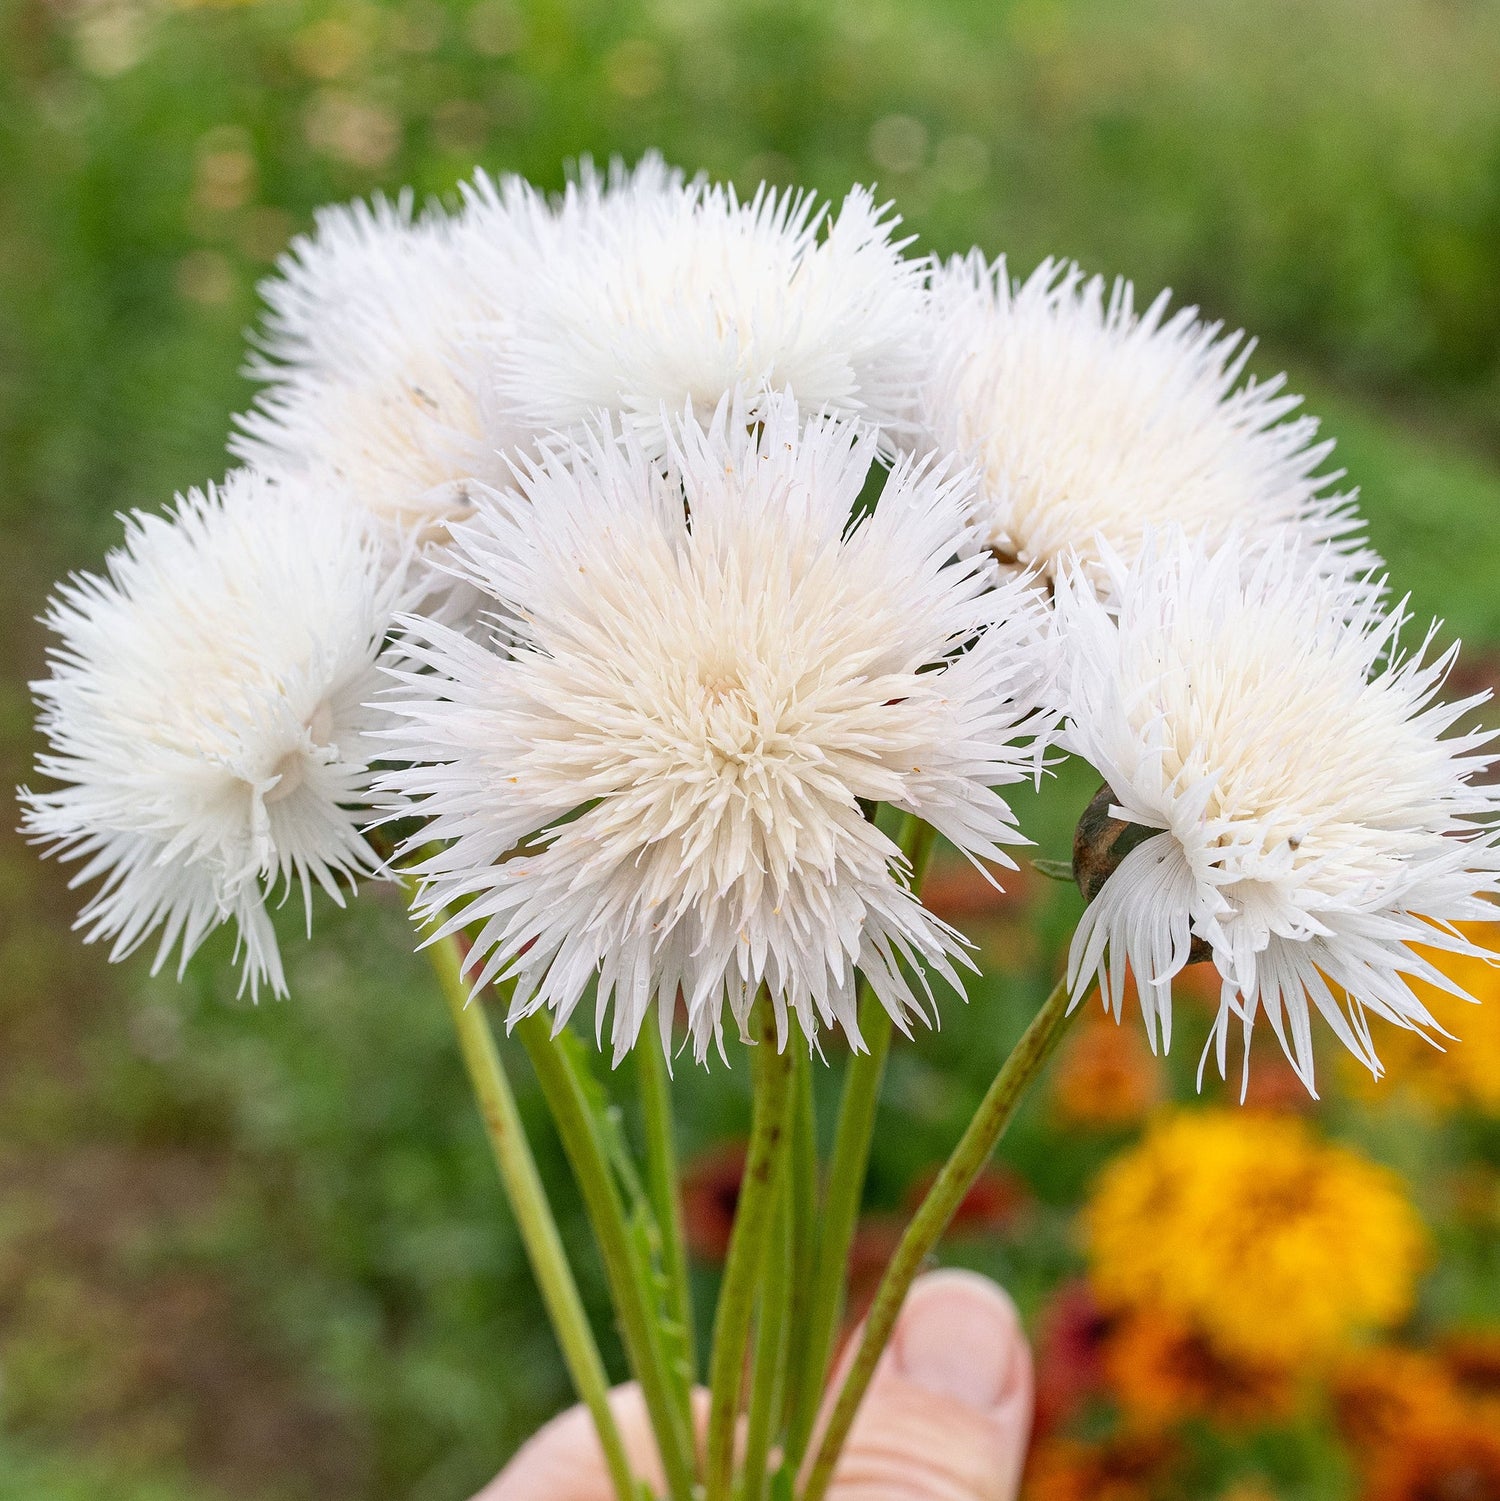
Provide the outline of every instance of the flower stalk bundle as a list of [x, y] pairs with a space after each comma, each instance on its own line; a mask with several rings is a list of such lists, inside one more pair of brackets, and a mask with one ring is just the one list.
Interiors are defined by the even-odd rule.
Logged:
[[[1370, 1015], [1418, 1034], [1442, 1033], [1413, 984], [1458, 992], [1425, 953], [1486, 957], [1466, 926], [1492, 916], [1500, 859], [1488, 734], [1458, 727], [1477, 702], [1439, 698], [1454, 651], [1402, 653], [1405, 618], [1298, 398], [1243, 375], [1251, 344], [1161, 297], [1138, 315], [1130, 291], [1050, 261], [1017, 283], [1003, 261], [915, 259], [894, 215], [856, 188], [834, 214], [808, 194], [736, 193], [648, 158], [634, 169], [582, 170], [560, 199], [479, 175], [455, 208], [414, 214], [409, 200], [326, 211], [282, 261], [250, 368], [264, 388], [230, 442], [241, 467], [163, 516], [134, 516], [104, 575], [75, 575], [53, 599], [51, 675], [36, 684], [48, 787], [22, 793], [28, 833], [94, 885], [79, 924], [120, 959], [146, 942], [184, 966], [211, 928], [233, 921], [247, 988], [287, 989], [268, 903], [294, 886], [341, 902], [367, 880], [405, 882], [419, 943], [431, 957], [543, 1301], [620, 1501], [821, 1501], [905, 1296], [1075, 1012], [1096, 987], [1116, 1019], [1134, 993], [1154, 1048], [1171, 1046], [1171, 982], [1189, 962], [1212, 962], [1222, 995], [1202, 1056], [1227, 1073], [1229, 1032], [1268, 1023], [1310, 1091], [1314, 1012], [1376, 1074]], [[1003, 793], [1068, 754], [1084, 759], [1105, 784], [1082, 818], [1071, 872], [1088, 900], [1063, 975], [1007, 1058], [897, 1245], [864, 1323], [832, 1382], [849, 1260], [888, 1052], [974, 969], [965, 938], [922, 905], [921, 876], [939, 838], [999, 881], [1025, 838]], [[745, 1171], [711, 1330], [696, 1329], [677, 1175], [671, 1070], [728, 1065], [728, 1033], [748, 1043], [753, 1106]], [[657, 1477], [635, 1472], [610, 1404], [609, 1381], [519, 1118], [491, 1014], [527, 1053], [576, 1177], [661, 1464]], [[832, 1143], [819, 1142], [814, 1101], [828, 1030], [852, 1048]], [[614, 1101], [638, 1100], [644, 1152], [632, 1149]], [[572, 1021], [591, 1002], [595, 1047]]]

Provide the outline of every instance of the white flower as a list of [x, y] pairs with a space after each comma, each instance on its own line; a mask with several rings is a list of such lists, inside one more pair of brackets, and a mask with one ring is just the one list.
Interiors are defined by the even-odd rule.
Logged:
[[375, 665], [397, 598], [398, 579], [369, 520], [355, 507], [311, 503], [294, 489], [242, 469], [217, 489], [189, 492], [168, 516], [135, 514], [105, 576], [78, 574], [59, 587], [46, 620], [61, 640], [51, 653], [51, 676], [33, 684], [49, 749], [37, 769], [63, 786], [22, 796], [27, 834], [81, 867], [71, 884], [103, 879], [78, 920], [90, 939], [113, 939], [111, 958], [120, 959], [161, 928], [156, 968], [180, 942], [182, 966], [216, 923], [235, 918], [251, 992], [265, 979], [278, 994], [286, 987], [266, 904], [276, 883], [301, 882], [309, 912], [314, 883], [342, 902], [338, 881], [375, 873], [378, 862], [360, 834], [371, 746], [363, 733], [380, 719], [365, 706], [384, 681]]
[[1138, 551], [1147, 530], [1175, 524], [1213, 544], [1234, 530], [1252, 543], [1281, 535], [1313, 548], [1336, 539], [1339, 547], [1322, 550], [1325, 565], [1352, 577], [1376, 560], [1351, 548], [1358, 526], [1349, 497], [1328, 493], [1339, 473], [1317, 474], [1334, 445], [1315, 441], [1318, 422], [1309, 416], [1284, 421], [1301, 400], [1283, 393], [1284, 377], [1237, 384], [1253, 345], [1198, 320], [1192, 307], [1167, 316], [1167, 292], [1137, 317], [1130, 284], [1085, 277], [1077, 266], [1046, 261], [1023, 283], [1012, 283], [1003, 258], [990, 267], [976, 252], [934, 269], [930, 291], [928, 372], [920, 392], [921, 421], [934, 448], [973, 459], [981, 469], [980, 527], [998, 557], [1053, 575], [1072, 554], [1097, 564], [1100, 540], [1128, 559]]
[[384, 779], [431, 820], [407, 849], [444, 845], [421, 862], [423, 916], [479, 928], [477, 985], [515, 974], [514, 1016], [548, 1005], [563, 1022], [595, 982], [599, 1031], [611, 1006], [615, 1058], [632, 1046], [653, 1001], [665, 1045], [680, 986], [699, 1059], [722, 1033], [726, 1003], [742, 1026], [759, 985], [768, 986], [784, 1041], [789, 1007], [809, 1038], [834, 1021], [860, 1046], [853, 1002], [856, 963], [899, 1025], [923, 1009], [908, 974], [924, 961], [952, 983], [959, 938], [919, 905], [896, 846], [860, 809], [880, 801], [919, 815], [973, 857], [1007, 863], [998, 844], [1020, 839], [996, 786], [1017, 781], [1034, 762], [1015, 742], [1031, 729], [1043, 607], [1018, 583], [995, 589], [995, 567], [966, 532], [967, 482], [902, 461], [871, 516], [850, 519], [879, 442], [869, 430], [815, 418], [801, 435], [794, 403], [762, 407], [763, 426], [747, 430], [747, 409], [722, 404], [707, 431], [690, 418], [672, 430], [664, 463], [627, 433], [551, 450], [456, 532], [457, 570], [501, 604], [505, 625], [489, 648], [432, 622], [410, 621], [420, 663], [393, 705], [408, 723], [393, 735], [395, 755], [417, 763]]
[[423, 530], [429, 539], [442, 537], [442, 524], [469, 511], [467, 480], [502, 475], [493, 433], [504, 424], [487, 410], [487, 372], [497, 343], [502, 341], [511, 276], [501, 223], [492, 223], [483, 254], [439, 212], [413, 222], [409, 195], [395, 204], [382, 200], [321, 209], [315, 235], [299, 237], [260, 290], [270, 311], [246, 372], [267, 384], [250, 412], [239, 417], [230, 450], [253, 467], [332, 478], [394, 531]]
[[1402, 656], [1396, 648], [1403, 608], [1388, 609], [1288, 546], [1270, 549], [1248, 571], [1233, 541], [1213, 554], [1175, 534], [1148, 547], [1132, 567], [1104, 553], [1117, 613], [1099, 602], [1091, 585], [1072, 570], [1057, 581], [1056, 620], [1067, 638], [1063, 746], [1090, 761], [1113, 794], [1112, 815], [1150, 833], [1125, 856], [1084, 914], [1069, 956], [1075, 1002], [1098, 976], [1107, 1005], [1119, 1013], [1129, 964], [1154, 1046], [1157, 1020], [1170, 1043], [1170, 982], [1188, 961], [1193, 938], [1207, 946], [1222, 980], [1221, 1005], [1212, 1037], [1223, 1072], [1228, 1028], [1238, 1018], [1246, 1038], [1263, 1012], [1309, 1090], [1314, 1086], [1310, 1012], [1315, 1008], [1360, 1061], [1378, 1073], [1366, 1012], [1411, 1029], [1437, 1029], [1407, 981], [1412, 976], [1455, 990], [1414, 947], [1481, 953], [1449, 925], [1494, 917], [1497, 861], [1494, 821], [1500, 790], [1470, 781], [1491, 760], [1485, 735], [1447, 733], [1480, 698], [1449, 705], [1436, 699], [1455, 652]]
[[[533, 212], [520, 256], [525, 295], [518, 303], [513, 334], [496, 356], [498, 409], [536, 433], [579, 429], [603, 410], [618, 414], [658, 452], [665, 441], [662, 409], [680, 413], [688, 402], [705, 423], [726, 394], [790, 390], [807, 413], [827, 409], [889, 425], [905, 414], [920, 369], [921, 267], [900, 255], [905, 242], [892, 240], [899, 220], [876, 205], [868, 189], [854, 188], [834, 217], [813, 195], [761, 188], [745, 203], [729, 187], [683, 178], [650, 155], [631, 173], [616, 162], [605, 180], [587, 168], [549, 217]], [[469, 214], [486, 218], [482, 181]], [[516, 214], [513, 204], [490, 216], [504, 227]]]

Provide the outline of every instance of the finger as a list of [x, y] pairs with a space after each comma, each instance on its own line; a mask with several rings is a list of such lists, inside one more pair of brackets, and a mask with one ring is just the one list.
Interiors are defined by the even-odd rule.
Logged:
[[[1033, 1388], [1031, 1357], [1013, 1303], [995, 1284], [970, 1272], [946, 1271], [926, 1275], [915, 1284], [865, 1399], [837, 1471], [829, 1501], [1013, 1501], [1031, 1427]], [[590, 1418], [584, 1408], [573, 1408], [541, 1429], [477, 1501], [611, 1501], [613, 1493]], [[610, 1400], [634, 1473], [660, 1490], [664, 1483], [647, 1414], [637, 1386], [612, 1390]], [[696, 1428], [706, 1422], [707, 1392], [695, 1391]], [[852, 1340], [831, 1390], [835, 1392], [854, 1354]]]
[[830, 1491], [830, 1501], [1014, 1501], [1032, 1422], [1033, 1376], [1031, 1355], [1014, 1303], [992, 1281], [968, 1272], [952, 1270], [927, 1274], [914, 1285], [855, 1422]]
[[[615, 1494], [589, 1412], [577, 1405], [545, 1425], [520, 1450], [498, 1478], [475, 1497], [473, 1501], [614, 1501]], [[665, 1480], [645, 1404], [638, 1386], [633, 1383], [611, 1389], [609, 1400], [635, 1479], [646, 1481], [657, 1494], [665, 1494]], [[697, 1427], [706, 1422], [707, 1392], [695, 1391], [693, 1397]]]

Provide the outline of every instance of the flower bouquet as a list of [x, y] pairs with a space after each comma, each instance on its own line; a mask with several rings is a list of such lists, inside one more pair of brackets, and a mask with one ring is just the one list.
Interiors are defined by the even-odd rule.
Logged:
[[[1171, 1046], [1173, 977], [1209, 961], [1219, 990], [1199, 1070], [1268, 1025], [1311, 1092], [1313, 1013], [1375, 1074], [1371, 1015], [1418, 1035], [1440, 1031], [1412, 984], [1459, 990], [1431, 956], [1487, 957], [1463, 925], [1492, 917], [1499, 862], [1488, 738], [1439, 694], [1455, 653], [1398, 644], [1405, 621], [1311, 419], [1277, 381], [1245, 377], [1251, 343], [1159, 298], [1138, 313], [1130, 289], [1050, 261], [1016, 282], [1002, 258], [916, 259], [891, 210], [856, 188], [835, 212], [805, 192], [736, 192], [647, 158], [633, 169], [581, 167], [561, 198], [478, 174], [455, 206], [416, 213], [409, 197], [327, 210], [282, 260], [248, 367], [264, 388], [229, 442], [240, 468], [161, 515], [133, 515], [106, 571], [60, 584], [47, 619], [58, 640], [38, 697], [47, 788], [22, 792], [27, 831], [94, 887], [78, 920], [87, 937], [185, 965], [210, 929], [232, 921], [248, 990], [286, 990], [269, 905], [293, 890], [342, 902], [366, 881], [401, 882], [448, 1007], [540, 1292], [620, 1501], [653, 1495], [622, 1442], [601, 1357], [519, 1118], [491, 1019], [517, 1038], [535, 1071], [583, 1197], [670, 1501], [821, 1501], [903, 1300], [1070, 1020], [1095, 990], [1117, 1022], [1133, 994], [1154, 1050]], [[1066, 964], [898, 1238], [857, 1339], [830, 1382], [878, 1097], [893, 1033], [932, 1024], [973, 965], [965, 938], [922, 905], [922, 875], [940, 838], [998, 883], [1026, 840], [1003, 790], [1043, 776], [1065, 754], [1090, 764], [1103, 786], [1079, 815], [1072, 862], [1043, 872], [1076, 881], [1087, 903]], [[673, 1137], [672, 1068], [728, 1066], [731, 1035], [750, 1045], [752, 1127], [711, 1331], [695, 1330]], [[832, 1142], [820, 1142], [814, 1096], [828, 1036], [851, 1049]], [[644, 1150], [631, 1147], [615, 1101], [637, 1097]]]

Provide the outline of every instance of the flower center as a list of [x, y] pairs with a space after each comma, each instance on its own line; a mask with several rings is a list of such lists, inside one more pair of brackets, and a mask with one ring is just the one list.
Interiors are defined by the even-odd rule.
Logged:
[[745, 688], [743, 678], [737, 669], [730, 667], [720, 667], [703, 672], [700, 677], [705, 706], [715, 707], [734, 696], [743, 695]]
[[[289, 752], [280, 759], [273, 770], [278, 779], [263, 800], [268, 806], [282, 801], [298, 789], [306, 779], [307, 756], [300, 748]], [[325, 746], [330, 743], [332, 735], [332, 709], [324, 700], [319, 703], [307, 722], [308, 735], [314, 745]]]

